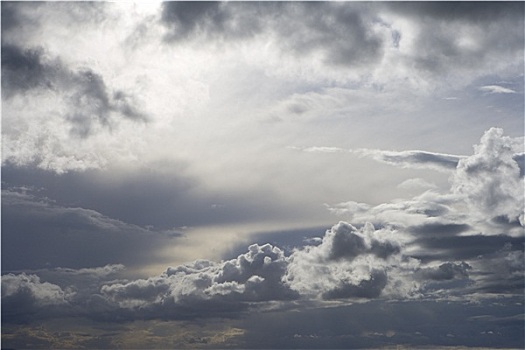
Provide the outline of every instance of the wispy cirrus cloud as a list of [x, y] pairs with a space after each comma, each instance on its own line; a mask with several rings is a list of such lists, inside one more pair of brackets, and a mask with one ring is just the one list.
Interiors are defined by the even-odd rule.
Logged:
[[518, 93], [510, 88], [506, 88], [502, 86], [496, 85], [487, 85], [479, 88], [479, 90], [485, 92], [493, 94], [513, 94]]

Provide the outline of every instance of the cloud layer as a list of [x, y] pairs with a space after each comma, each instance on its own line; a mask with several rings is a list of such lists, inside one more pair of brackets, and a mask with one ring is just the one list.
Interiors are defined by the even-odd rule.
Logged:
[[[473, 155], [461, 159], [454, 174], [450, 193], [439, 196], [430, 192], [409, 201], [372, 207], [363, 204], [347, 205], [346, 210], [339, 209], [338, 214], [351, 217], [361, 228], [342, 221], [327, 230], [322, 239], [295, 249], [287, 254], [277, 246], [254, 244], [236, 258], [219, 262], [200, 260], [167, 269], [158, 276], [130, 281], [106, 279], [123, 268], [116, 265], [100, 269], [65, 269], [43, 270], [34, 274], [3, 275], [3, 296], [6, 315], [28, 316], [37, 310], [41, 312], [51, 305], [59, 305], [66, 313], [80, 306], [79, 293], [91, 300], [82, 307], [96, 303], [92, 317], [110, 317], [107, 310], [119, 310], [120, 317], [156, 317], [182, 319], [196, 317], [233, 314], [267, 302], [303, 300], [333, 300], [406, 299], [410, 300], [434, 298], [481, 298], [495, 294], [512, 296], [521, 294], [523, 263], [523, 230], [515, 208], [523, 208], [523, 198], [514, 196], [524, 182], [512, 157], [521, 141], [503, 135], [500, 129], [490, 129], [482, 138]], [[97, 225], [111, 235], [116, 223], [78, 208], [77, 213], [69, 210], [62, 213], [76, 222], [75, 217], [90, 214], [90, 225]], [[97, 276], [85, 291], [80, 290], [75, 277], [85, 274]], [[10, 205], [24, 205], [27, 195], [11, 193], [3, 198]], [[63, 210], [49, 204], [41, 203], [49, 211]], [[470, 214], [457, 210], [464, 205], [471, 207]], [[27, 309], [15, 309], [22, 299]], [[372, 218], [380, 228], [376, 229], [366, 218]], [[499, 206], [489, 207], [494, 202]]]
[[231, 347], [310, 348], [461, 346], [523, 347], [524, 218], [523, 80], [524, 4], [519, 2], [448, 3], [325, 2], [204, 2], [128, 3], [2, 2], [2, 342], [13, 348]]

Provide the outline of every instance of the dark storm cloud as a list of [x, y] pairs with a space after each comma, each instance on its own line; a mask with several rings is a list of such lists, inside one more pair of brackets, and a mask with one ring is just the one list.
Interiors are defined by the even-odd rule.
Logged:
[[167, 41], [176, 41], [199, 37], [210, 39], [248, 39], [260, 34], [271, 33], [277, 36], [277, 40], [283, 49], [290, 50], [300, 57], [320, 51], [326, 62], [339, 65], [354, 65], [379, 60], [382, 56], [383, 39], [368, 28], [374, 21], [368, 15], [363, 6], [358, 4], [348, 4], [342, 5], [333, 3], [303, 2], [278, 3], [268, 2], [264, 3], [208, 2], [169, 2], [163, 4], [162, 23], [170, 29]]
[[[252, 38], [258, 35], [267, 34], [275, 35], [279, 48], [302, 57], [320, 53], [325, 63], [353, 67], [360, 64], [371, 66], [380, 61], [386, 48], [399, 49], [400, 45], [406, 45], [406, 37], [413, 36], [418, 51], [406, 53], [404, 62], [423, 71], [434, 73], [447, 73], [454, 67], [471, 69], [476, 65], [493, 62], [505, 55], [517, 57], [523, 49], [523, 3], [437, 3], [344, 3], [295, 2], [285, 3], [191, 2], [170, 2], [163, 5], [162, 22], [169, 30], [167, 41], [179, 41], [198, 37], [214, 40], [235, 40]], [[403, 17], [416, 26], [406, 33], [393, 29], [389, 21], [392, 14]], [[460, 33], [468, 41], [477, 43], [469, 47], [457, 38]], [[390, 37], [381, 35], [374, 27], [390, 31]]]
[[278, 4], [269, 3], [265, 5], [258, 3], [243, 3], [207, 2], [209, 1], [195, 2], [190, 2], [183, 1], [179, 2], [169, 2], [163, 3], [162, 16], [162, 20], [165, 25], [169, 27], [171, 31], [167, 38], [169, 40], [181, 40], [200, 35], [213, 38], [237, 39], [241, 38], [250, 37], [260, 32], [261, 22], [269, 9], [280, 7], [282, 6]]
[[54, 203], [49, 200], [16, 190], [2, 190], [2, 265], [3, 271], [30, 269], [36, 269], [44, 267], [66, 267], [73, 268], [94, 267], [117, 263], [123, 263], [129, 266], [139, 266], [157, 259], [154, 252], [177, 237], [175, 233], [150, 231], [140, 227], [107, 217], [96, 211], [77, 207], [64, 207]]

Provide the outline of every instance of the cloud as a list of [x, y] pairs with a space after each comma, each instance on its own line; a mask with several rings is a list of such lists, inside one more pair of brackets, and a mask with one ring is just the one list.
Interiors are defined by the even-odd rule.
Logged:
[[491, 128], [484, 133], [479, 144], [474, 146], [474, 154], [470, 156], [459, 156], [419, 151], [405, 151], [399, 152], [375, 150], [357, 150], [356, 153], [389, 164], [406, 167], [427, 168], [451, 172], [451, 188], [449, 193], [439, 196], [435, 191], [428, 191], [415, 199], [382, 204], [372, 208], [366, 204], [351, 201], [327, 207], [333, 212], [339, 215], [350, 215], [355, 218], [364, 215], [361, 220], [376, 222], [389, 222], [393, 224], [393, 217], [411, 219], [411, 225], [418, 225], [414, 220], [425, 219], [419, 215], [432, 216], [431, 211], [440, 210], [436, 214], [442, 216], [446, 213], [455, 213], [456, 217], [448, 215], [454, 221], [462, 211], [461, 206], [457, 206], [458, 201], [466, 204], [473, 211], [470, 216], [477, 221], [494, 222], [506, 217], [509, 223], [517, 222], [523, 225], [524, 200], [521, 191], [523, 187], [522, 153], [523, 149], [523, 138], [504, 136], [501, 128]]
[[479, 144], [474, 147], [475, 154], [459, 161], [456, 173], [453, 178], [452, 191], [456, 194], [463, 197], [471, 209], [477, 211], [480, 215], [489, 217], [506, 216], [509, 221], [518, 221], [525, 226], [524, 211], [524, 200], [522, 191], [524, 184], [519, 165], [515, 159], [515, 154], [523, 152], [523, 138], [512, 138], [508, 136], [503, 136], [503, 130], [498, 128], [490, 128], [482, 137]]
[[[414, 269], [418, 262], [402, 259], [402, 241], [397, 237], [396, 232], [390, 229], [384, 229], [376, 230], [372, 224], [368, 223], [359, 230], [347, 222], [341, 222], [327, 231], [320, 245], [308, 246], [298, 249], [291, 254], [285, 282], [302, 295], [327, 299], [354, 298], [376, 298], [382, 295], [388, 284], [395, 285], [396, 293], [402, 294], [414, 292], [411, 288], [409, 280], [402, 277], [405, 273], [404, 269]], [[393, 290], [389, 288], [387, 294]]]
[[[46, 198], [16, 190], [2, 190], [2, 237], [5, 247], [2, 251], [2, 271], [29, 269], [37, 269], [43, 267], [91, 268], [110, 264], [123, 264], [135, 268], [151, 262], [164, 260], [157, 253], [168, 244], [173, 244], [180, 234], [167, 231], [153, 231], [104, 216], [97, 211], [78, 207], [67, 207], [56, 204]], [[26, 254], [20, 255], [21, 250]]]
[[22, 273], [17, 275], [13, 274], [2, 275], [2, 320], [9, 319], [10, 322], [18, 322], [28, 317], [45, 317], [56, 312], [60, 313], [63, 307], [69, 304], [69, 300], [75, 293], [71, 291], [65, 291], [57, 285], [46, 282], [42, 282], [38, 276]]
[[[101, 136], [113, 134], [128, 123], [135, 124], [148, 121], [150, 117], [137, 105], [137, 97], [120, 89], [110, 89], [101, 75], [89, 68], [69, 68], [58, 58], [54, 58], [41, 47], [24, 48], [13, 44], [2, 44], [2, 91], [4, 111], [3, 116], [4, 125], [3, 138], [3, 163], [7, 161], [21, 165], [35, 164], [41, 168], [61, 173], [73, 170], [84, 170], [103, 166], [108, 160], [94, 153], [90, 146], [101, 146]], [[82, 140], [91, 139], [88, 143], [78, 142]], [[24, 101], [30, 98], [30, 104]]]
[[64, 96], [69, 110], [64, 117], [66, 122], [71, 123], [71, 133], [81, 137], [88, 137], [97, 123], [104, 127], [110, 127], [110, 112], [118, 112], [124, 118], [147, 121], [146, 115], [135, 107], [133, 97], [120, 90], [109, 92], [103, 78], [98, 74], [89, 69], [70, 70], [58, 59], [49, 58], [41, 47], [24, 49], [14, 45], [7, 44], [2, 46], [2, 92], [7, 99], [34, 89], [49, 90]]
[[[498, 59], [505, 57], [517, 62], [522, 49], [523, 27], [519, 13], [524, 9], [522, 5], [483, 4], [480, 9], [470, 5], [440, 4], [420, 4], [412, 8], [400, 3], [387, 4], [377, 3], [364, 5], [355, 3], [282, 3], [278, 4], [238, 3], [181, 3], [164, 3], [160, 22], [168, 28], [167, 41], [179, 41], [201, 38], [222, 43], [232, 40], [264, 40], [271, 42], [279, 49], [300, 58], [308, 57], [319, 58], [328, 66], [340, 66], [354, 70], [358, 67], [374, 67], [387, 74], [393, 74], [384, 69], [392, 64], [400, 68], [416, 67], [423, 74], [446, 74], [459, 67], [464, 71], [474, 70], [491, 63], [494, 67], [505, 66]], [[507, 36], [504, 45], [500, 39], [505, 32]], [[488, 36], [484, 30], [488, 27], [492, 28]], [[397, 71], [404, 72], [409, 70], [399, 69]], [[418, 20], [425, 16], [424, 22]], [[491, 17], [486, 13], [495, 13]]]
[[[346, 66], [363, 64], [381, 59], [382, 38], [369, 28], [373, 20], [363, 11], [364, 7], [353, 4], [344, 6], [331, 4], [293, 3], [262, 4], [256, 3], [230, 3], [226, 2], [208, 3], [175, 2], [163, 4], [162, 22], [169, 30], [167, 41], [175, 41], [191, 39], [199, 36], [207, 39], [226, 40], [250, 39], [263, 34], [275, 36], [275, 40], [281, 48], [288, 50], [299, 56], [320, 54], [327, 63]], [[321, 17], [311, 15], [319, 12], [324, 13]]]
[[12, 45], [2, 45], [2, 93], [4, 98], [12, 97], [14, 94], [26, 91], [35, 88], [53, 88], [52, 80], [60, 69], [57, 63], [45, 63], [42, 48], [36, 48], [24, 50], [19, 47]]
[[[512, 304], [520, 298], [514, 298], [506, 302], [499, 299], [490, 299], [483, 303], [456, 301], [439, 302], [426, 300], [411, 300], [383, 302], [377, 301], [322, 308], [303, 308], [293, 312], [285, 311], [254, 314], [242, 321], [244, 326], [249, 329], [240, 340], [243, 348], [261, 347], [270, 348], [358, 348], [362, 349], [371, 348], [398, 347], [402, 344], [407, 348], [441, 348], [459, 344], [471, 347], [503, 346], [511, 348], [523, 346], [523, 315], [520, 306]], [[496, 308], [502, 316], [493, 316]], [[279, 334], [275, 337], [268, 337], [267, 334]], [[454, 340], [446, 334], [455, 336]]]
[[497, 85], [487, 85], [479, 88], [479, 90], [487, 92], [493, 94], [499, 94], [504, 93], [502, 94], [517, 93], [514, 90]]
[[430, 280], [440, 281], [445, 280], [459, 279], [468, 278], [468, 270], [473, 269], [470, 265], [464, 262], [458, 263], [454, 263], [448, 262], [440, 265], [436, 267], [429, 267], [419, 270], [423, 278]]
[[412, 151], [390, 151], [376, 150], [363, 149], [359, 150], [353, 150], [352, 152], [363, 157], [370, 157], [378, 161], [397, 166], [411, 168], [430, 168], [435, 170], [448, 171], [455, 169], [459, 160], [463, 157], [455, 155], [436, 153], [416, 150]]
[[235, 259], [217, 263], [205, 260], [198, 260], [192, 263], [167, 269], [164, 273], [159, 276], [125, 283], [108, 284], [101, 287], [101, 292], [111, 303], [115, 303], [120, 307], [133, 310], [144, 309], [155, 314], [162, 308], [171, 308], [180, 313], [179, 317], [188, 317], [184, 310], [196, 312], [206, 305], [207, 309], [207, 314], [216, 312], [223, 313], [229, 308], [233, 311], [238, 311], [244, 309], [249, 305], [245, 302], [255, 302], [277, 300], [288, 300], [298, 298], [297, 294], [280, 281], [286, 270], [286, 261], [283, 251], [268, 244], [261, 246], [255, 244], [250, 246], [248, 252], [239, 256]]
[[[410, 61], [420, 70], [436, 73], [449, 73], [451, 67], [460, 68], [465, 71], [478, 69], [482, 66], [488, 68], [492, 63], [493, 67], [500, 67], [498, 60], [504, 57], [513, 61], [520, 60], [517, 56], [517, 52], [523, 48], [523, 23], [520, 19], [524, 4], [513, 4], [509, 6], [493, 3], [486, 3], [479, 5], [472, 3], [445, 3], [441, 4], [423, 3], [412, 6], [401, 3], [385, 4], [395, 14], [407, 20], [426, 18], [424, 21], [419, 21], [413, 33], [408, 38], [409, 43], [404, 42], [405, 38], [401, 37], [400, 47], [409, 44], [405, 49]], [[501, 40], [505, 32], [511, 33], [507, 40]], [[488, 33], [487, 28], [492, 29]]]
[[412, 178], [414, 179], [409, 179], [404, 181], [397, 186], [400, 188], [410, 190], [431, 189], [437, 189], [436, 185], [428, 182], [423, 179], [419, 178]]

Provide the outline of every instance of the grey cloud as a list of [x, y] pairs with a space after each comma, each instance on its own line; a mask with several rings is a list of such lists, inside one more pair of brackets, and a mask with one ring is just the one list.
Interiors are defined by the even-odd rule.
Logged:
[[[352, 151], [361, 156], [370, 157], [379, 161], [404, 167], [428, 168], [448, 171], [453, 170], [451, 194], [454, 198], [449, 196], [448, 202], [449, 206], [455, 201], [464, 201], [472, 211], [471, 216], [480, 216], [476, 219], [487, 220], [506, 217], [509, 223], [517, 222], [523, 226], [524, 221], [523, 178], [523, 138], [505, 136], [501, 128], [491, 128], [484, 133], [479, 144], [474, 146], [474, 154], [470, 156], [459, 156], [419, 151], [404, 151], [400, 152], [362, 149]], [[332, 210], [336, 212], [346, 212], [352, 210], [344, 208], [343, 203]], [[390, 205], [381, 205], [369, 211], [381, 212]]]
[[[372, 349], [398, 347], [402, 344], [407, 348], [444, 348], [454, 346], [477, 347], [495, 347], [522, 348], [524, 344], [524, 323], [522, 307], [513, 303], [521, 304], [521, 299], [517, 297], [506, 299], [488, 299], [478, 303], [453, 301], [443, 302], [420, 300], [393, 301], [386, 303], [376, 300], [364, 303], [324, 308], [303, 308], [293, 312], [279, 311], [253, 314], [241, 321], [247, 331], [241, 339], [241, 348], [301, 348]], [[275, 335], [268, 338], [268, 334]]]
[[344, 5], [332, 3], [274, 3], [186, 2], [170, 2], [163, 5], [162, 23], [169, 28], [170, 33], [167, 37], [168, 41], [192, 38], [199, 36], [211, 39], [247, 39], [262, 33], [275, 33], [280, 46], [300, 56], [320, 52], [326, 62], [345, 66], [356, 65], [378, 60], [382, 55], [382, 39], [368, 28], [372, 21], [360, 5], [348, 3]]
[[361, 156], [370, 157], [378, 161], [393, 165], [404, 167], [429, 168], [446, 171], [452, 170], [456, 168], [459, 160], [463, 158], [462, 156], [453, 155], [421, 151], [392, 151], [374, 150], [363, 149], [351, 151], [354, 153]]
[[494, 235], [490, 236], [477, 234], [479, 235], [457, 236], [437, 236], [433, 235], [425, 236], [419, 236], [412, 242], [417, 246], [421, 247], [423, 251], [413, 251], [412, 256], [424, 261], [437, 260], [446, 260], [451, 257], [462, 260], [475, 259], [490, 254], [499, 249], [501, 249], [509, 243], [513, 250], [523, 251], [524, 237], [510, 237], [506, 235]]
[[290, 256], [285, 281], [293, 289], [306, 296], [329, 299], [350, 298], [376, 298], [382, 295], [383, 290], [389, 285], [396, 285], [394, 293], [404, 294], [410, 290], [408, 279], [402, 276], [404, 269], [413, 269], [403, 258], [402, 246], [391, 229], [381, 229], [377, 230], [369, 223], [359, 229], [345, 222], [340, 222], [327, 231], [320, 244], [313, 246], [306, 246], [293, 252]]
[[389, 241], [379, 241], [373, 238], [366, 242], [366, 236], [362, 236], [355, 227], [347, 223], [341, 222], [340, 223], [327, 232], [322, 243], [330, 246], [330, 251], [327, 259], [335, 259], [335, 260], [343, 258], [351, 260], [361, 254], [371, 253], [383, 259], [384, 259], [393, 254], [399, 253], [400, 247], [395, 242]]
[[2, 33], [6, 32], [13, 28], [17, 27], [20, 24], [21, 20], [17, 11], [16, 10], [16, 2], [11, 2], [5, 1], [1, 3], [1, 25]]
[[409, 227], [409, 231], [414, 233], [419, 236], [420, 235], [428, 235], [428, 237], [440, 237], [455, 236], [461, 233], [466, 232], [472, 228], [469, 225], [465, 224], [447, 223], [433, 222], [431, 223], [426, 223], [421, 225], [413, 226]]
[[180, 2], [167, 2], [163, 4], [162, 19], [163, 23], [170, 28], [170, 33], [167, 37], [168, 40], [179, 40], [198, 35], [203, 35], [209, 37], [223, 37], [231, 39], [250, 37], [260, 31], [261, 19], [258, 15], [264, 15], [261, 11], [262, 7], [274, 8], [280, 6], [271, 4], [261, 6], [259, 3], [242, 3], [214, 2], [189, 2], [184, 1]]
[[224, 313], [226, 308], [233, 312], [248, 308], [247, 302], [260, 302], [276, 300], [289, 300], [298, 298], [298, 294], [290, 289], [281, 281], [286, 269], [286, 259], [283, 252], [278, 248], [267, 244], [262, 246], [256, 245], [251, 245], [248, 252], [234, 259], [218, 263], [202, 260], [176, 267], [169, 268], [160, 276], [124, 283], [115, 283], [102, 286], [101, 291], [110, 303], [134, 312], [139, 311], [156, 316], [160, 309], [172, 310], [173, 318], [195, 317], [214, 316], [215, 312]]
[[357, 285], [344, 283], [336, 288], [323, 293], [323, 299], [337, 299], [360, 298], [365, 298], [369, 299], [378, 298], [385, 287], [388, 280], [387, 274], [384, 271], [376, 270], [371, 272], [370, 278], [365, 280], [360, 281]]
[[99, 23], [105, 19], [105, 9], [108, 3], [100, 2], [79, 2], [75, 3], [61, 2], [31, 2], [3, 1], [1, 7], [2, 43], [7, 42], [18, 42], [23, 40], [24, 31], [38, 31], [42, 21], [47, 15], [55, 15], [62, 12], [64, 15], [60, 20], [70, 21], [76, 24], [83, 23]]
[[106, 285], [102, 287], [102, 292], [119, 305], [132, 308], [138, 305], [143, 307], [155, 304], [171, 304], [175, 305], [214, 300], [223, 301], [234, 295], [237, 302], [252, 301], [284, 300], [297, 298], [297, 294], [293, 292], [280, 281], [286, 270], [286, 261], [283, 251], [268, 244], [261, 246], [254, 244], [249, 247], [247, 253], [239, 255], [236, 259], [228, 260], [221, 263], [199, 260], [193, 263], [173, 268], [168, 268], [165, 273], [160, 276], [142, 280], [138, 280], [125, 284]]
[[9, 99], [18, 94], [22, 94], [36, 89], [41, 91], [50, 90], [60, 93], [65, 99], [68, 109], [64, 116], [65, 120], [71, 124], [71, 134], [84, 138], [91, 135], [98, 126], [106, 128], [114, 127], [114, 121], [110, 113], [116, 112], [125, 118], [137, 121], [147, 121], [149, 117], [136, 106], [136, 98], [120, 90], [111, 91], [101, 76], [90, 69], [72, 70], [67, 67], [58, 59], [52, 59], [47, 56], [43, 48], [39, 47], [26, 49], [12, 44], [2, 44], [2, 93], [4, 99]]
[[26, 50], [14, 45], [2, 45], [2, 94], [4, 98], [8, 98], [18, 93], [38, 87], [43, 88], [54, 88], [53, 79], [55, 74], [60, 71], [60, 67], [57, 63], [51, 64], [44, 61], [42, 48], [25, 49]]
[[468, 270], [473, 269], [470, 265], [465, 262], [457, 263], [447, 262], [435, 267], [425, 268], [420, 271], [421, 274], [424, 279], [437, 280], [435, 281], [450, 280], [457, 278], [461, 279], [468, 278]]
[[70, 75], [76, 92], [70, 97], [71, 101], [71, 106], [75, 106], [72, 110], [66, 117], [72, 124], [72, 133], [83, 138], [90, 136], [97, 124], [107, 128], [112, 128], [110, 113], [116, 111], [126, 118], [137, 121], [147, 121], [148, 117], [135, 106], [134, 98], [122, 91], [118, 90], [111, 94], [104, 81], [101, 76], [88, 69]]
[[4, 271], [27, 269], [37, 269], [43, 267], [58, 267], [81, 268], [123, 263], [130, 266], [136, 266], [159, 259], [154, 252], [178, 237], [176, 233], [157, 231], [152, 231], [105, 216], [96, 211], [77, 207], [66, 207], [55, 204], [47, 199], [18, 191], [2, 190], [2, 197], [2, 266]]
[[518, 165], [520, 170], [520, 177], [524, 177], [525, 175], [525, 153], [520, 153], [522, 154], [516, 154], [513, 156], [514, 162], [515, 160]]
[[[503, 57], [519, 59], [523, 50], [523, 14], [524, 8], [522, 3], [441, 2], [437, 3], [394, 3], [386, 5], [390, 10], [408, 19], [426, 19], [420, 22], [419, 34], [416, 39], [418, 50], [411, 59], [419, 69], [435, 73], [446, 72], [452, 67], [461, 67], [465, 69], [486, 64], [494, 64]], [[474, 43], [471, 47], [464, 47], [459, 39], [463, 37]]]
[[[503, 57], [511, 57], [518, 61], [523, 50], [523, 5], [514, 3], [434, 3], [430, 4], [374, 3], [365, 5], [358, 3], [320, 3], [314, 2], [268, 3], [205, 2], [201, 3], [177, 2], [164, 4], [162, 22], [170, 31], [167, 40], [178, 40], [199, 37], [210, 39], [246, 39], [262, 34], [273, 34], [281, 50], [301, 56], [320, 54], [325, 63], [352, 67], [363, 65], [370, 67], [381, 61], [386, 48], [399, 50], [410, 36], [414, 36], [414, 43], [418, 48], [417, 52], [403, 53], [404, 64], [432, 74], [448, 73], [453, 68], [471, 69], [497, 62]], [[403, 17], [416, 27], [409, 33], [401, 32], [392, 27], [392, 14]], [[390, 39], [373, 30], [374, 26], [381, 26], [384, 31], [390, 31]], [[470, 47], [458, 39], [458, 33], [475, 44]]]
[[475, 1], [469, 2], [450, 2], [444, 1], [442, 2], [419, 2], [409, 3], [411, 2], [386, 3], [385, 6], [394, 11], [400, 14], [408, 16], [421, 17], [428, 19], [434, 19], [447, 22], [464, 21], [471, 22], [476, 24], [489, 23], [504, 19], [512, 19], [517, 20], [521, 18], [524, 7], [521, 3], [508, 3], [486, 2]]
[[17, 275], [9, 274], [2, 276], [2, 320], [9, 320], [9, 322], [23, 322], [28, 317], [35, 318], [46, 317], [51, 314], [60, 312], [69, 305], [68, 299], [74, 294], [70, 291], [65, 291], [57, 285], [46, 282], [42, 282], [38, 276], [34, 275], [22, 273]]
[[482, 293], [500, 294], [509, 295], [523, 295], [525, 284], [524, 272], [525, 270], [525, 257], [523, 249], [524, 241], [521, 240], [522, 247], [516, 247], [514, 243], [508, 242], [502, 247], [472, 262], [477, 274], [475, 275], [477, 284], [472, 287], [475, 292]]
[[125, 222], [145, 227], [151, 225], [157, 229], [168, 230], [178, 227], [197, 227], [210, 224], [243, 223], [251, 220], [262, 221], [276, 218], [289, 219], [293, 217], [303, 217], [302, 208], [294, 208], [279, 200], [281, 194], [265, 189], [253, 190], [248, 193], [235, 193], [223, 191], [212, 191], [204, 189], [202, 183], [195, 178], [187, 175], [185, 163], [161, 162], [139, 169], [134, 173], [122, 173], [109, 169], [109, 173], [99, 170], [91, 170], [83, 172], [71, 172], [59, 175], [33, 167], [17, 167], [8, 163], [2, 167], [2, 177], [5, 187], [14, 186], [30, 186], [40, 189], [40, 195], [53, 199], [60, 205], [65, 207], [76, 206], [94, 210], [106, 216]]

